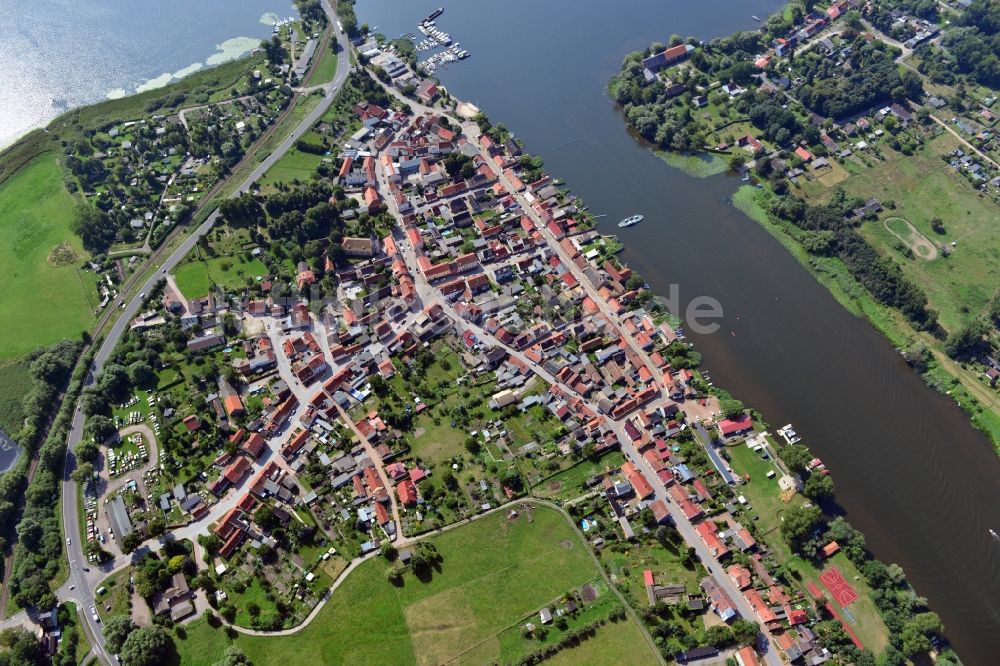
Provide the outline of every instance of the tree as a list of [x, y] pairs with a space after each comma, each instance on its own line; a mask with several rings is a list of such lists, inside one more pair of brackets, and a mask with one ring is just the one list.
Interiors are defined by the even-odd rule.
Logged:
[[834, 487], [832, 478], [828, 475], [819, 473], [813, 473], [804, 481], [803, 493], [812, 500], [819, 502], [826, 500], [832, 497], [834, 493]]
[[112, 419], [102, 414], [96, 414], [87, 420], [87, 429], [93, 438], [100, 442], [104, 441], [118, 432]]
[[799, 548], [803, 543], [809, 539], [821, 520], [821, 513], [818, 507], [812, 506], [797, 506], [785, 511], [780, 528], [782, 534], [793, 549]]
[[734, 621], [731, 627], [733, 637], [737, 644], [741, 646], [745, 646], [754, 644], [760, 631], [759, 627], [757, 623], [748, 621], [741, 618]]
[[227, 199], [220, 204], [220, 212], [229, 225], [235, 227], [248, 227], [253, 228], [266, 223], [266, 215], [260, 204], [253, 195], [247, 193], [233, 199]]
[[85, 248], [93, 253], [103, 253], [115, 239], [116, 231], [113, 223], [105, 212], [82, 201], [74, 209], [74, 219], [72, 229], [81, 239]]
[[142, 542], [142, 535], [137, 531], [133, 531], [122, 538], [122, 547], [124, 552], [129, 553], [135, 550]]
[[781, 458], [791, 471], [800, 473], [804, 471], [806, 467], [813, 457], [809, 450], [805, 446], [794, 444], [783, 447], [779, 452]]
[[720, 401], [720, 407], [727, 418], [735, 418], [741, 415], [745, 409], [744, 405], [741, 401], [731, 398], [722, 398]]
[[950, 357], [960, 360], [967, 360], [983, 354], [988, 350], [984, 337], [985, 327], [982, 321], [975, 321], [950, 335], [945, 343], [945, 351]]
[[716, 625], [709, 628], [706, 634], [706, 642], [717, 647], [728, 645], [733, 642], [733, 633], [727, 625], [722, 624]]
[[136, 626], [132, 621], [130, 617], [125, 615], [116, 615], [107, 619], [104, 625], [103, 630], [107, 648], [111, 653], [116, 654], [120, 652], [125, 641], [132, 632], [136, 630]]
[[142, 388], [146, 388], [154, 385], [157, 378], [153, 368], [147, 363], [143, 361], [136, 361], [128, 366], [128, 375], [133, 385]]
[[45, 655], [39, 642], [32, 633], [19, 627], [0, 631], [0, 643], [6, 650], [0, 652], [0, 666], [47, 666], [52, 663]]
[[214, 662], [213, 666], [253, 666], [252, 662], [236, 645], [231, 645], [226, 651], [222, 659]]
[[907, 623], [903, 628], [900, 636], [901, 646], [901, 650], [905, 656], [912, 659], [919, 655], [928, 653], [932, 647], [930, 640], [916, 626], [911, 623]]
[[88, 483], [93, 478], [95, 471], [94, 465], [89, 462], [82, 462], [73, 472], [71, 475], [72, 480], [79, 484], [84, 485]]
[[122, 646], [120, 654], [123, 662], [129, 666], [158, 666], [170, 663], [175, 649], [173, 641], [163, 628], [157, 624], [137, 629], [128, 635]]

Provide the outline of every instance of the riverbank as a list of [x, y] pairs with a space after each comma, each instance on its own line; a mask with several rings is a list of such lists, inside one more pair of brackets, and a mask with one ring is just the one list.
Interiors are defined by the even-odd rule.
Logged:
[[[758, 223], [786, 248], [793, 257], [817, 279], [845, 309], [855, 315], [866, 319], [902, 353], [913, 348], [914, 344], [934, 344], [930, 336], [916, 334], [897, 312], [876, 302], [870, 295], [853, 277], [842, 261], [833, 257], [817, 257], [808, 253], [798, 238], [802, 232], [788, 222], [777, 219], [769, 213], [763, 200], [770, 194], [766, 192], [744, 184], [732, 195], [732, 205]], [[917, 371], [928, 386], [953, 400], [969, 417], [974, 426], [988, 436], [994, 447], [1000, 454], [1000, 413], [984, 406], [961, 379], [962, 368], [956, 368], [954, 362], [938, 350], [934, 350], [933, 358], [927, 359]]]
[[[669, 48], [656, 43], [644, 52], [630, 54], [608, 87], [634, 132], [668, 150], [668, 164], [696, 176], [724, 154], [734, 168], [750, 171], [763, 190], [754, 194], [738, 193], [733, 200], [738, 208], [760, 223], [852, 314], [865, 317], [915, 366], [927, 384], [955, 401], [1000, 452], [1000, 396], [996, 390], [1000, 361], [994, 358], [990, 333], [1000, 319], [1000, 303], [989, 276], [996, 272], [992, 231], [981, 222], [991, 215], [994, 192], [985, 184], [992, 176], [981, 165], [994, 163], [927, 111], [920, 76], [894, 66], [910, 54], [893, 40], [867, 42], [858, 37], [859, 15], [839, 19], [817, 15], [798, 20], [809, 27], [808, 55], [793, 62], [796, 78], [826, 77], [830, 92], [815, 96], [784, 75], [791, 62], [769, 46], [776, 36], [797, 30], [787, 18], [773, 17], [761, 32], [738, 33], [709, 44], [673, 37]], [[860, 51], [872, 67], [858, 75], [832, 74], [825, 69], [828, 57], [856, 58]], [[751, 67], [733, 67], [732, 54], [766, 51]], [[896, 97], [872, 96], [863, 84], [890, 83]], [[974, 192], [960, 175], [969, 167], [984, 191]], [[904, 237], [882, 223], [895, 216], [906, 225]], [[701, 164], [688, 149], [704, 145]], [[819, 114], [834, 109], [842, 123]], [[974, 235], [979, 243], [959, 246]], [[963, 152], [974, 150], [981, 163]]]

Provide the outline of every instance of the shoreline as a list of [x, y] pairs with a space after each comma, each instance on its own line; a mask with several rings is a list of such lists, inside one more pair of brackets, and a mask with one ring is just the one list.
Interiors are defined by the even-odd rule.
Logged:
[[[809, 255], [783, 222], [775, 220], [758, 202], [758, 190], [748, 185], [741, 185], [731, 197], [730, 203], [763, 228], [776, 240], [852, 315], [863, 318], [902, 354], [905, 348], [922, 341], [922, 337], [902, 328], [898, 314], [894, 310], [876, 302], [848, 272], [842, 261], [834, 257], [817, 258]], [[928, 388], [954, 402], [966, 415], [971, 425], [988, 439], [996, 454], [1000, 457], [1000, 432], [981, 420], [981, 415], [993, 413], [995, 419], [1000, 417], [965, 388], [958, 375], [945, 368], [943, 362], [951, 359], [943, 358], [934, 348], [933, 359], [924, 372], [914, 369]], [[948, 388], [947, 380], [941, 374], [958, 384]], [[959, 387], [962, 394], [956, 396]]]

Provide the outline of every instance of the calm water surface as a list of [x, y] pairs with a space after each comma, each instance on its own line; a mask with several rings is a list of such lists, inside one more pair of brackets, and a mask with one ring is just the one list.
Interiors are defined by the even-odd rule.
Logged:
[[295, 15], [291, 0], [0, 0], [0, 148], [30, 129], [42, 125], [69, 107], [90, 103], [170, 81], [173, 76], [244, 54], [270, 34], [273, 16], [284, 18]]
[[[989, 537], [988, 528], [1000, 529], [1000, 460], [955, 404], [927, 388], [886, 341], [864, 321], [849, 315], [768, 233], [726, 202], [739, 181], [723, 176], [698, 181], [668, 167], [630, 137], [605, 90], [625, 54], [676, 33], [707, 39], [756, 26], [750, 15], [765, 16], [783, 4], [775, 0], [673, 2], [628, 0], [602, 4], [565, 0], [466, 0], [447, 4], [437, 23], [473, 55], [438, 74], [455, 95], [478, 104], [496, 122], [504, 122], [598, 213], [607, 213], [606, 232], [619, 232], [613, 222], [637, 211], [646, 214], [646, 221], [619, 234], [627, 247], [624, 257], [663, 295], [670, 283], [679, 284], [683, 301], [704, 294], [719, 299], [726, 314], [721, 332], [693, 339], [715, 381], [763, 412], [775, 426], [793, 422], [808, 444], [832, 469], [839, 501], [880, 559], [901, 564], [917, 590], [942, 617], [953, 645], [967, 664], [1000, 664], [1000, 546]], [[359, 0], [359, 18], [391, 37], [416, 30], [416, 22], [442, 3], [438, 0]]]

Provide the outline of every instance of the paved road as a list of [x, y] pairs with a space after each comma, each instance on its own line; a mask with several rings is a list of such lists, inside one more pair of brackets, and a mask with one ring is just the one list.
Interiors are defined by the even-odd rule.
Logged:
[[[752, 607], [699, 536], [693, 525], [673, 502], [659, 478], [624, 431], [623, 423], [606, 416], [606, 423], [615, 434], [626, 457], [633, 462], [651, 484], [656, 499], [662, 500], [669, 510], [676, 526], [686, 543], [694, 548], [700, 560], [732, 599], [741, 616], [751, 621], [757, 620]], [[500, 341], [483, 329], [459, 318], [451, 306], [424, 278], [416, 263], [416, 252], [404, 234], [398, 233], [397, 244], [413, 277], [418, 295], [425, 306], [431, 303], [442, 304], [446, 314], [460, 327], [471, 330], [484, 342], [503, 348], [512, 356], [530, 365], [533, 371], [549, 383], [558, 385], [569, 394], [580, 396], [576, 392], [538, 365], [532, 363], [518, 351]], [[602, 314], [613, 326], [638, 359], [650, 370], [657, 388], [662, 390], [656, 401], [663, 401], [662, 374], [647, 354], [624, 328], [619, 318], [611, 312], [605, 301], [568, 256], [554, 236], [542, 225], [540, 217], [521, 194], [515, 194], [523, 212], [536, 222], [549, 246], [573, 274], [598, 306]], [[779, 652], [767, 634], [761, 634], [760, 638], [769, 647], [762, 657], [769, 666], [783, 666]], [[511, 193], [516, 192], [509, 179], [500, 172], [500, 180]], [[474, 126], [466, 122], [463, 127], [467, 135], [476, 134]], [[432, 110], [410, 101], [412, 108], [427, 111]], [[390, 197], [390, 211], [399, 216]], [[596, 413], [600, 413], [596, 406], [584, 400]]]
[[[61, 601], [73, 601], [81, 609], [95, 654], [102, 663], [109, 664], [115, 663], [105, 649], [100, 622], [94, 620], [89, 609], [95, 603], [93, 590], [116, 564], [112, 563], [103, 568], [88, 565], [80, 540], [79, 506], [76, 485], [69, 477], [76, 466], [75, 449], [83, 437], [84, 416], [78, 405], [69, 436], [63, 480], [61, 485], [63, 535], [72, 542], [68, 549], [70, 571], [68, 582], [57, 592]], [[139, 312], [143, 305], [144, 295], [150, 292], [165, 273], [172, 271], [219, 219], [220, 215], [217, 209], [160, 265], [161, 271], [150, 276], [139, 289], [139, 294], [128, 301], [95, 356], [85, 382], [89, 384], [95, 380], [131, 321]], [[333, 80], [324, 87], [326, 92], [322, 103], [314, 109], [246, 179], [235, 192], [235, 196], [248, 192], [256, 181], [288, 151], [302, 135], [308, 131], [327, 110], [351, 69], [350, 59], [346, 57], [348, 39], [344, 33], [334, 30], [334, 34], [345, 57], [338, 58], [337, 69]], [[335, 25], [336, 19], [328, 5], [324, 3], [324, 8]]]

